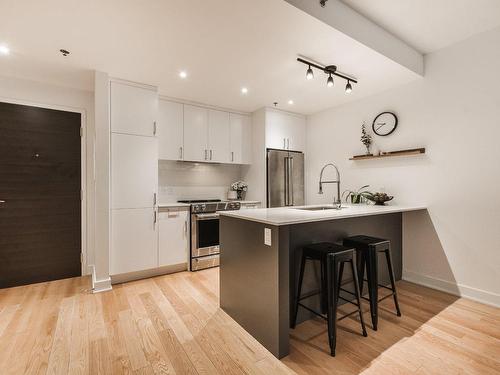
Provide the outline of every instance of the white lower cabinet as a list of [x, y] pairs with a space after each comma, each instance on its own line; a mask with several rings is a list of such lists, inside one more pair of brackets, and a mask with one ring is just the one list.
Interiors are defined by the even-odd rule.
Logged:
[[160, 212], [159, 217], [159, 249], [158, 254], [160, 267], [164, 266], [177, 265], [186, 263], [187, 265], [189, 248], [189, 233], [188, 210], [183, 210], [173, 209], [166, 212]]
[[118, 209], [112, 210], [112, 241], [110, 261], [110, 274], [114, 275], [151, 269], [158, 267], [158, 250], [157, 243], [158, 235], [157, 231], [158, 225], [155, 215], [155, 208], [140, 209]]

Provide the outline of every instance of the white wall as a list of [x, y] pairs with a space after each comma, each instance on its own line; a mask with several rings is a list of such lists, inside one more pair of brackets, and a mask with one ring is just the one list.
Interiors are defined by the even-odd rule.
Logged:
[[[313, 115], [308, 118], [308, 154], [307, 203], [330, 202], [334, 191], [327, 187], [323, 196], [317, 195], [317, 182], [321, 166], [329, 161], [339, 165], [344, 189], [370, 184], [372, 190], [384, 189], [396, 197], [394, 203], [423, 202], [428, 206], [428, 214], [407, 215], [404, 220], [405, 236], [404, 277], [413, 280], [500, 306], [500, 243], [496, 235], [500, 229], [500, 114], [500, 27], [426, 56], [426, 74], [424, 79], [379, 95]], [[422, 146], [427, 148], [427, 156], [351, 162], [348, 158], [365, 150], [359, 140], [361, 122], [366, 121], [370, 126], [376, 114], [385, 110], [393, 110], [399, 115], [400, 124], [395, 133], [388, 137], [375, 137], [376, 149], [388, 151]]]
[[160, 160], [158, 172], [159, 192], [159, 203], [170, 203], [182, 199], [227, 199], [227, 194], [231, 183], [241, 180], [241, 165], [217, 164], [197, 163]]
[[107, 290], [111, 288], [111, 282], [109, 274], [110, 230], [110, 143], [109, 84], [109, 77], [107, 73], [96, 71], [94, 76], [95, 104], [95, 125], [96, 129], [95, 136], [95, 190], [96, 194], [95, 201], [95, 254], [94, 261], [91, 266], [93, 269], [93, 290], [96, 292]]
[[87, 255], [86, 264], [92, 264], [94, 261], [94, 222], [95, 218], [94, 211], [95, 204], [94, 199], [93, 141], [95, 132], [94, 129], [94, 96], [92, 92], [77, 90], [18, 78], [6, 77], [0, 76], [0, 101], [11, 101], [29, 105], [37, 105], [42, 107], [46, 106], [63, 110], [76, 111], [84, 113], [84, 124], [86, 144], [86, 159], [84, 164], [85, 168], [86, 184], [86, 202], [87, 206], [86, 215], [86, 241], [81, 245], [86, 246], [86, 251]]

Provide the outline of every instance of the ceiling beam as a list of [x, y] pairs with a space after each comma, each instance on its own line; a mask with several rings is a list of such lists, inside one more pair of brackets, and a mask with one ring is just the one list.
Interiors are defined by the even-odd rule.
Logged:
[[405, 43], [376, 24], [355, 11], [339, 0], [328, 0], [325, 7], [321, 7], [319, 0], [285, 0], [285, 1], [306, 13], [314, 17], [362, 44], [372, 49], [421, 76], [424, 76], [424, 59], [422, 54], [409, 46]]

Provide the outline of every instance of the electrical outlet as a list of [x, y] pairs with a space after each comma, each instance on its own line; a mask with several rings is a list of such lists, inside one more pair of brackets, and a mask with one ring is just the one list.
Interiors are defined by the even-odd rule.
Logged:
[[268, 246], [270, 246], [272, 245], [271, 234], [271, 229], [269, 228], [264, 228], [264, 244]]

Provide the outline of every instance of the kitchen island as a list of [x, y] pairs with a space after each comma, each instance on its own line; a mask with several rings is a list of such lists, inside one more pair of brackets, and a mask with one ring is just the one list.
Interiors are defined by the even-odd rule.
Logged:
[[[301, 249], [304, 245], [320, 242], [341, 242], [344, 237], [359, 234], [363, 234], [387, 239], [391, 241], [395, 275], [397, 279], [401, 279], [402, 269], [402, 247], [403, 215], [412, 211], [426, 210], [424, 206], [392, 206], [350, 205], [338, 210], [325, 204], [315, 206], [268, 208], [250, 210], [220, 212], [220, 306], [226, 312], [275, 356], [281, 358], [289, 354], [289, 327], [291, 307], [295, 298]], [[303, 286], [303, 293], [317, 289], [319, 273], [316, 267], [307, 268]], [[298, 322], [311, 318], [311, 314], [303, 309], [299, 309]], [[380, 267], [379, 277], [382, 284], [389, 281], [385, 267]], [[311, 297], [310, 307], [317, 308], [318, 300]], [[351, 275], [346, 272], [343, 280], [349, 280]]]

